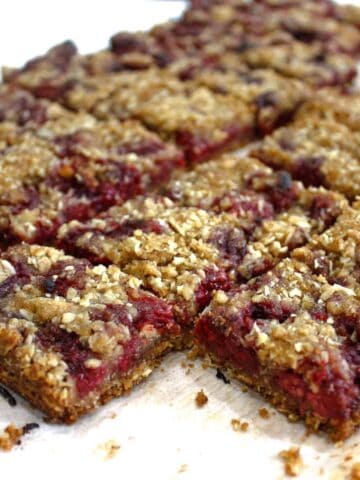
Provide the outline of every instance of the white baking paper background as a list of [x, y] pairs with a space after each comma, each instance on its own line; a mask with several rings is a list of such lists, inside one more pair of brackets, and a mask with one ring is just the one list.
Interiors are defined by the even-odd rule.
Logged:
[[[38, 422], [41, 426], [23, 438], [21, 445], [6, 453], [0, 452], [0, 480], [29, 478], [38, 480], [47, 479], [127, 479], [185, 480], [226, 479], [284, 479], [284, 467], [278, 452], [293, 446], [299, 446], [304, 465], [299, 476], [302, 480], [325, 479], [346, 479], [353, 463], [360, 460], [360, 432], [342, 445], [331, 444], [324, 436], [307, 435], [302, 423], [293, 424], [266, 404], [258, 395], [252, 392], [243, 393], [240, 384], [232, 380], [229, 385], [216, 378], [214, 369], [204, 369], [199, 360], [191, 370], [181, 366], [181, 362], [189, 362], [184, 354], [177, 353], [169, 355], [157, 370], [128, 396], [115, 400], [72, 426], [51, 425], [44, 422], [41, 415], [20, 398], [16, 407], [12, 409], [0, 396], [0, 431], [12, 422], [20, 426], [30, 422]], [[182, 2], [160, 1], [125, 1], [77, 2], [68, 0], [49, 2], [43, 0], [27, 1], [13, 0], [4, 6], [0, 31], [0, 63], [16, 65], [41, 52], [47, 47], [66, 38], [73, 38], [84, 52], [103, 48], [111, 34], [122, 29], [140, 29], [179, 15], [183, 7]], [[247, 432], [235, 432], [231, 426], [231, 419], [239, 419], [250, 424]], [[202, 409], [196, 408], [195, 397], [201, 388], [209, 398], [208, 402]], [[264, 406], [270, 411], [270, 419], [263, 419], [257, 411]], [[351, 455], [352, 460], [344, 461]]]

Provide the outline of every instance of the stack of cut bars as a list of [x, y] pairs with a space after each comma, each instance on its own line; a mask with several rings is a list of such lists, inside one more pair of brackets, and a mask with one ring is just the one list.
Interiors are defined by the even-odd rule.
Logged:
[[[360, 52], [360, 9], [342, 7], [328, 0], [227, 0], [194, 0], [179, 20], [160, 25], [147, 32], [114, 34], [108, 49], [83, 57], [69, 40], [17, 69], [4, 68], [0, 97], [0, 380], [46, 413], [48, 419], [67, 423], [130, 389], [149, 375], [167, 351], [195, 346], [216, 365], [258, 390], [291, 419], [302, 418], [312, 430], [325, 429], [335, 440], [347, 438], [360, 423], [360, 203], [355, 199], [360, 193], [360, 95], [351, 91]], [[240, 156], [233, 150], [257, 140], [247, 155]]]

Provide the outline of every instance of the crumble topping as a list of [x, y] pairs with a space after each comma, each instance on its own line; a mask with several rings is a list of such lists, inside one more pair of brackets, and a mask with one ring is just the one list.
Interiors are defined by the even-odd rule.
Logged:
[[235, 419], [231, 419], [231, 423], [232, 429], [236, 432], [247, 432], [249, 428], [249, 423], [247, 422], [242, 422], [241, 420], [237, 419], [233, 418]]
[[283, 460], [284, 464], [284, 471], [286, 475], [294, 477], [299, 475], [303, 466], [303, 462], [301, 456], [299, 447], [291, 447], [287, 450], [284, 450], [279, 453], [279, 457]]
[[198, 408], [202, 408], [203, 407], [208, 403], [208, 399], [207, 395], [202, 391], [204, 390], [200, 390], [196, 395], [195, 400], [195, 402]]

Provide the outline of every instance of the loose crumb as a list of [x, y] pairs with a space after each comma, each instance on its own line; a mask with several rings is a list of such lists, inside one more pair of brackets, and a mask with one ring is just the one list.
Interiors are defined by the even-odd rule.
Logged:
[[197, 394], [195, 398], [195, 401], [198, 408], [202, 408], [204, 405], [208, 403], [208, 399], [207, 395], [202, 391], [204, 390], [200, 390]]
[[221, 380], [226, 384], [230, 384], [230, 382], [224, 374], [219, 368], [217, 368], [216, 373], [216, 378], [220, 379]]
[[241, 422], [241, 420], [237, 419], [232, 419], [231, 421], [231, 425], [234, 431], [239, 432], [244, 432], [248, 431], [249, 427], [249, 423], [247, 422]]
[[28, 423], [26, 424], [22, 427], [23, 431], [23, 435], [25, 435], [32, 431], [32, 430], [36, 429], [40, 427], [38, 423], [32, 422], [33, 423]]
[[120, 446], [116, 441], [112, 440], [109, 440], [103, 444], [99, 445], [100, 449], [105, 451], [105, 460], [109, 460], [115, 457], [121, 447]]
[[303, 465], [299, 447], [291, 447], [287, 450], [284, 450], [279, 453], [280, 458], [284, 461], [284, 470], [286, 475], [296, 477], [294, 476], [298, 476]]
[[18, 427], [14, 424], [10, 424], [5, 428], [3, 433], [0, 437], [0, 450], [6, 451], [10, 451], [16, 445], [21, 445], [21, 437], [27, 434], [34, 429], [39, 428], [39, 424], [35, 423], [27, 423], [22, 427]]
[[351, 475], [350, 479], [353, 480], [360, 480], [360, 462], [353, 464], [351, 471]]
[[187, 471], [188, 467], [188, 465], [187, 464], [183, 464], [179, 467], [178, 472], [179, 473], [183, 473]]
[[260, 408], [258, 412], [261, 418], [265, 419], [269, 419], [270, 418], [270, 414], [268, 410], [264, 407], [262, 408]]
[[10, 451], [16, 445], [20, 443], [20, 440], [23, 434], [23, 428], [17, 426], [13, 424], [9, 424], [4, 430], [4, 431], [2, 435], [0, 435], [0, 449], [4, 451]]

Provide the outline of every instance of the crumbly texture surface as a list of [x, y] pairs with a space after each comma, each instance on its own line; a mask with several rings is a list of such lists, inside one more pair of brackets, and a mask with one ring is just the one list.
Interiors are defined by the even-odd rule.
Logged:
[[141, 290], [139, 280], [122, 272], [115, 266], [102, 266], [92, 267], [87, 261], [64, 255], [61, 251], [49, 247], [20, 245], [9, 249], [1, 256], [0, 301], [1, 316], [0, 339], [0, 380], [19, 391], [35, 405], [40, 406], [51, 419], [72, 422], [81, 414], [91, 410], [113, 396], [120, 394], [150, 374], [161, 354], [173, 347], [179, 340], [179, 328], [174, 321], [172, 306]]
[[339, 191], [352, 198], [360, 194], [360, 170], [359, 147], [360, 137], [358, 132], [354, 132], [343, 124], [330, 120], [314, 120], [306, 116], [293, 124], [278, 130], [263, 140], [251, 153], [268, 165], [273, 167], [288, 170], [294, 177], [303, 181], [306, 185], [325, 186], [334, 190]]
[[[228, 183], [223, 176], [213, 199], [201, 181], [198, 197], [184, 196], [179, 192], [179, 182], [176, 183], [179, 202], [160, 196], [140, 198], [127, 202], [121, 207], [115, 207], [88, 222], [73, 221], [62, 226], [58, 234], [59, 245], [77, 255], [84, 256], [95, 262], [115, 263], [127, 272], [140, 278], [145, 286], [161, 297], [174, 301], [179, 315], [192, 318], [210, 301], [213, 291], [227, 289], [235, 283], [243, 282], [270, 269], [293, 249], [304, 244], [312, 233], [321, 231], [334, 221], [337, 216], [346, 205], [346, 201], [340, 196], [320, 189], [305, 189], [286, 174], [268, 172], [265, 167], [265, 174], [251, 176], [247, 188], [231, 190], [227, 189], [231, 176], [231, 169]], [[192, 172], [183, 176], [193, 178]], [[186, 180], [183, 184], [187, 190], [188, 184]]]
[[284, 471], [287, 476], [295, 477], [299, 475], [303, 466], [302, 458], [301, 456], [299, 447], [290, 447], [289, 449], [281, 451], [279, 454], [279, 456], [284, 463]]
[[50, 241], [62, 223], [75, 219], [87, 219], [113, 205], [117, 205], [138, 194], [142, 194], [165, 182], [174, 170], [184, 168], [185, 163], [183, 154], [174, 145], [166, 143], [135, 120], [120, 122], [113, 120], [98, 122], [92, 115], [67, 113], [66, 115], [45, 122], [34, 132], [32, 127], [18, 129], [12, 140], [3, 151], [0, 166], [0, 210], [1, 214], [0, 229], [5, 244], [21, 240], [44, 243]]
[[9, 424], [4, 430], [4, 431], [0, 436], [0, 450], [6, 451], [10, 451], [13, 447], [19, 443], [21, 438], [23, 434], [23, 429], [17, 427], [13, 424]]
[[277, 74], [271, 70], [262, 70], [260, 69], [247, 72], [238, 72], [230, 70], [229, 72], [223, 73], [218, 71], [204, 70], [194, 77], [195, 82], [205, 86], [215, 92], [226, 95], [230, 94], [248, 104], [255, 114], [256, 122], [256, 129], [264, 135], [274, 130], [278, 126], [290, 119], [292, 115], [303, 101], [306, 99], [309, 93], [306, 86], [300, 81], [289, 79]]
[[358, 301], [351, 290], [339, 284], [331, 284], [322, 275], [315, 275], [305, 263], [287, 258], [268, 273], [253, 280], [241, 289], [225, 293], [220, 302], [216, 295], [211, 305], [204, 311], [195, 328], [195, 337], [218, 365], [227, 367], [234, 376], [243, 380], [267, 397], [279, 410], [288, 414], [291, 419], [304, 418], [308, 426], [315, 431], [323, 425], [335, 439], [347, 438], [360, 422], [360, 415], [358, 377], [359, 373], [356, 351], [358, 342], [351, 332], [344, 333], [346, 321], [338, 310], [344, 304], [356, 306]]
[[356, 92], [340, 94], [338, 91], [331, 89], [324, 89], [323, 91], [319, 91], [317, 95], [308, 99], [301, 107], [296, 114], [296, 119], [303, 123], [309, 122], [313, 120], [329, 120], [346, 126], [354, 132], [360, 132], [360, 95]]
[[84, 108], [91, 111], [99, 118], [108, 118], [112, 116], [119, 118], [134, 117], [140, 119], [144, 124], [160, 133], [164, 138], [174, 140], [184, 151], [189, 162], [203, 160], [215, 152], [231, 146], [234, 142], [239, 144], [252, 140], [254, 133], [254, 114], [244, 101], [230, 94], [225, 96], [213, 92], [206, 87], [196, 86], [179, 81], [173, 74], [155, 69], [150, 69], [143, 73], [122, 73], [109, 77], [92, 78], [74, 87], [67, 95], [67, 104], [74, 109]]
[[[70, 423], [146, 378], [165, 352], [190, 345], [195, 340], [217, 367], [217, 377], [227, 383], [229, 374], [256, 388], [291, 419], [303, 418], [313, 431], [324, 427], [334, 439], [345, 439], [360, 424], [359, 399], [359, 230], [360, 140], [359, 93], [350, 92], [360, 54], [360, 8], [337, 5], [330, 0], [192, 0], [180, 17], [142, 32], [118, 32], [111, 37], [108, 48], [82, 56], [72, 41], [63, 42], [19, 68], [5, 68], [0, 89], [0, 380], [43, 410], [50, 420]], [[299, 453], [290, 450], [282, 455], [291, 476], [299, 469]], [[253, 140], [260, 141], [248, 156], [222, 153]], [[232, 428], [245, 432], [250, 424], [233, 419]], [[10, 446], [17, 431], [5, 432], [5, 444]], [[206, 395], [199, 392], [196, 402], [204, 404]], [[11, 393], [1, 392], [13, 404]], [[265, 419], [267, 409], [258, 412]]]

